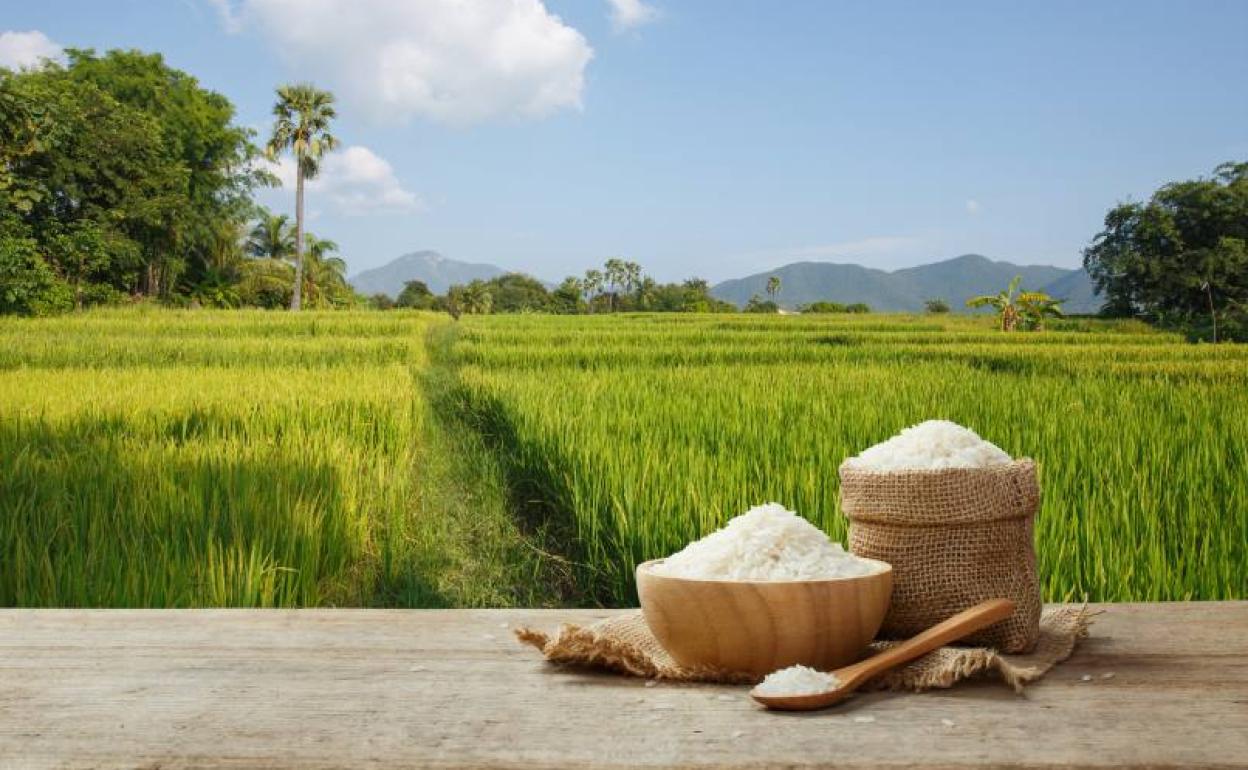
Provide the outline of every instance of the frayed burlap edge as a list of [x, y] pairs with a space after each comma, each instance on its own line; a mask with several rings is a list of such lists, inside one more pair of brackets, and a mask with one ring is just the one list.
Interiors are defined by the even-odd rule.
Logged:
[[751, 683], [756, 680], [751, 675], [708, 667], [683, 667], [676, 663], [652, 635], [639, 611], [610, 617], [587, 626], [563, 624], [553, 636], [527, 627], [515, 629], [518, 640], [539, 649], [549, 662], [572, 667], [602, 670], [639, 677], [677, 681], [694, 681], [739, 684]]
[[[565, 624], [552, 634], [525, 627], [515, 629], [518, 640], [537, 649], [552, 663], [571, 667], [613, 672], [631, 676], [682, 682], [703, 682], [733, 684], [751, 684], [758, 679], [748, 674], [705, 668], [689, 668], [678, 665], [660, 646], [638, 611], [614, 616], [586, 626]], [[1042, 615], [1039, 641], [1031, 653], [1020, 655], [1003, 655], [988, 647], [943, 647], [903, 667], [884, 674], [868, 683], [866, 689], [921, 691], [934, 688], [947, 688], [959, 681], [986, 672], [996, 672], [1004, 682], [1017, 691], [1042, 677], [1053, 667], [1071, 655], [1079, 640], [1087, 636], [1093, 613], [1082, 607], [1050, 607]], [[898, 643], [881, 641], [872, 644], [872, 650], [881, 651]]]

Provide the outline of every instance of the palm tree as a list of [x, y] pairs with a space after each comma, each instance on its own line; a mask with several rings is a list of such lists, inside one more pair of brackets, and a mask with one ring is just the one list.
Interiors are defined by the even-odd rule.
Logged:
[[301, 288], [304, 270], [304, 181], [317, 175], [323, 155], [337, 147], [338, 141], [330, 132], [330, 123], [337, 116], [333, 106], [334, 96], [309, 84], [283, 85], [276, 90], [278, 99], [273, 108], [275, 119], [271, 137], [266, 147], [267, 155], [273, 160], [289, 148], [295, 158], [296, 177], [295, 279], [290, 308], [296, 311], [301, 308]]
[[604, 270], [605, 278], [611, 289], [609, 295], [610, 309], [613, 313], [616, 308], [616, 299], [618, 292], [618, 288], [627, 282], [628, 273], [624, 260], [617, 258], [607, 259], [604, 265]]
[[981, 295], [967, 300], [965, 305], [969, 308], [976, 308], [990, 306], [997, 310], [1000, 315], [1002, 331], [1014, 331], [1017, 327], [1019, 319], [1019, 309], [1017, 305], [1017, 294], [1021, 276], [1016, 276], [1009, 284], [1005, 290], [995, 295]]
[[252, 256], [283, 260], [289, 259], [294, 253], [294, 239], [287, 215], [275, 215], [264, 210], [248, 235], [244, 248]]
[[642, 268], [637, 262], [627, 261], [623, 264], [627, 292], [631, 293], [638, 289], [642, 281]]
[[586, 271], [584, 280], [582, 284], [586, 295], [586, 299], [589, 313], [593, 313], [593, 299], [600, 293], [604, 286], [604, 277], [602, 272], [596, 269], [591, 269]]
[[448, 310], [457, 321], [461, 314], [489, 314], [492, 309], [493, 297], [487, 285], [478, 278], [465, 285], [458, 285], [450, 287], [447, 294]]
[[658, 287], [657, 282], [650, 276], [646, 275], [639, 278], [636, 285], [636, 294], [638, 309], [645, 310], [650, 308], [655, 299], [656, 293]]
[[191, 297], [201, 305], [213, 307], [237, 307], [241, 301], [237, 286], [241, 277], [241, 266], [245, 262], [246, 222], [227, 217], [219, 220], [211, 225], [210, 241], [204, 254], [202, 273], [191, 290]]
[[222, 271], [236, 271], [239, 265], [245, 257], [249, 235], [246, 222], [230, 218], [223, 218], [212, 225], [211, 239], [205, 257], [205, 263], [207, 268]]
[[309, 232], [306, 237], [305, 272], [304, 290], [312, 306], [332, 304], [333, 299], [341, 296], [347, 286], [346, 279], [347, 265], [342, 258], [330, 255], [338, 251], [338, 246], [334, 241], [319, 238]]
[[[573, 313], [579, 312], [580, 302], [585, 293], [585, 288], [582, 280], [574, 276], [568, 276], [553, 293], [552, 298], [558, 301], [555, 312], [562, 312], [567, 311]], [[567, 308], [563, 303], [570, 301], [571, 307]]]
[[779, 276], [773, 275], [768, 279], [766, 286], [766, 291], [773, 303], [781, 288], [781, 280]]
[[464, 294], [465, 311], [471, 314], [489, 314], [492, 309], [493, 297], [486, 284], [479, 280], [473, 280], [466, 288]]

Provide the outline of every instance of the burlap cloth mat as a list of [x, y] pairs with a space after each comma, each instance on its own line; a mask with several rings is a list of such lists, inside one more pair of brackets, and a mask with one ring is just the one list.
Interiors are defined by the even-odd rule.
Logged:
[[[753, 683], [757, 678], [738, 672], [680, 667], [667, 653], [652, 635], [639, 610], [613, 616], [586, 626], [565, 624], [553, 635], [527, 627], [514, 630], [519, 640], [540, 650], [547, 660], [560, 665], [614, 672], [630, 676], [685, 682], [705, 682], [739, 684]], [[863, 689], [878, 689], [920, 691], [932, 688], [943, 688], [982, 672], [994, 672], [1017, 691], [1045, 675], [1051, 668], [1071, 655], [1078, 641], [1086, 636], [1092, 618], [1086, 609], [1074, 607], [1050, 607], [1041, 616], [1039, 640], [1033, 650], [1026, 654], [1005, 655], [986, 647], [943, 647], [903, 667], [884, 674], [870, 681]], [[873, 651], [882, 651], [897, 642], [877, 641], [870, 646]]]

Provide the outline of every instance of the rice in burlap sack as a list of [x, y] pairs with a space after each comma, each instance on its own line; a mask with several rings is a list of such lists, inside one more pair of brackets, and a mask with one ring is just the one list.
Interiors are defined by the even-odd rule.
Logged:
[[[572, 667], [612, 672], [630, 676], [685, 682], [702, 682], [732, 684], [754, 684], [759, 678], [741, 672], [681, 667], [663, 648], [650, 631], [639, 610], [612, 615], [587, 626], [565, 624], [552, 634], [523, 626], [514, 632], [520, 641], [536, 648], [552, 663]], [[863, 689], [876, 689], [920, 691], [933, 688], [944, 688], [981, 672], [994, 672], [1018, 692], [1027, 684], [1039, 679], [1055, 665], [1069, 657], [1080, 639], [1085, 636], [1092, 617], [1081, 607], [1056, 606], [1045, 610], [1040, 626], [1038, 643], [1028, 655], [1004, 655], [985, 647], [943, 647], [905, 666], [892, 670], [870, 680]], [[871, 644], [869, 654], [882, 651], [898, 642], [876, 641]]]
[[841, 465], [841, 507], [850, 521], [849, 546], [853, 554], [889, 562], [895, 573], [890, 607], [879, 636], [883, 638], [908, 638], [959, 612], [989, 598], [1009, 598], [1017, 604], [1013, 616], [968, 638], [967, 642], [1014, 653], [1029, 651], [1039, 639], [1041, 604], [1033, 539], [1033, 526], [1040, 493], [1033, 461], [1026, 459], [989, 467], [927, 470], [872, 471]]

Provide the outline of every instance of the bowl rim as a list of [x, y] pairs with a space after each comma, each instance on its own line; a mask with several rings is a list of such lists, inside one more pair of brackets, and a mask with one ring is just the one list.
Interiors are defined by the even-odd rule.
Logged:
[[798, 580], [747, 580], [716, 578], [697, 578], [664, 574], [653, 571], [655, 566], [665, 561], [667, 557], [648, 560], [638, 564], [635, 570], [635, 575], [639, 575], [644, 571], [647, 576], [658, 579], [693, 583], [761, 586], [786, 586], [840, 583], [865, 580], [879, 577], [893, 572], [893, 566], [889, 563], [881, 560], [854, 555], [860, 559], [881, 565], [882, 569], [867, 574]]

